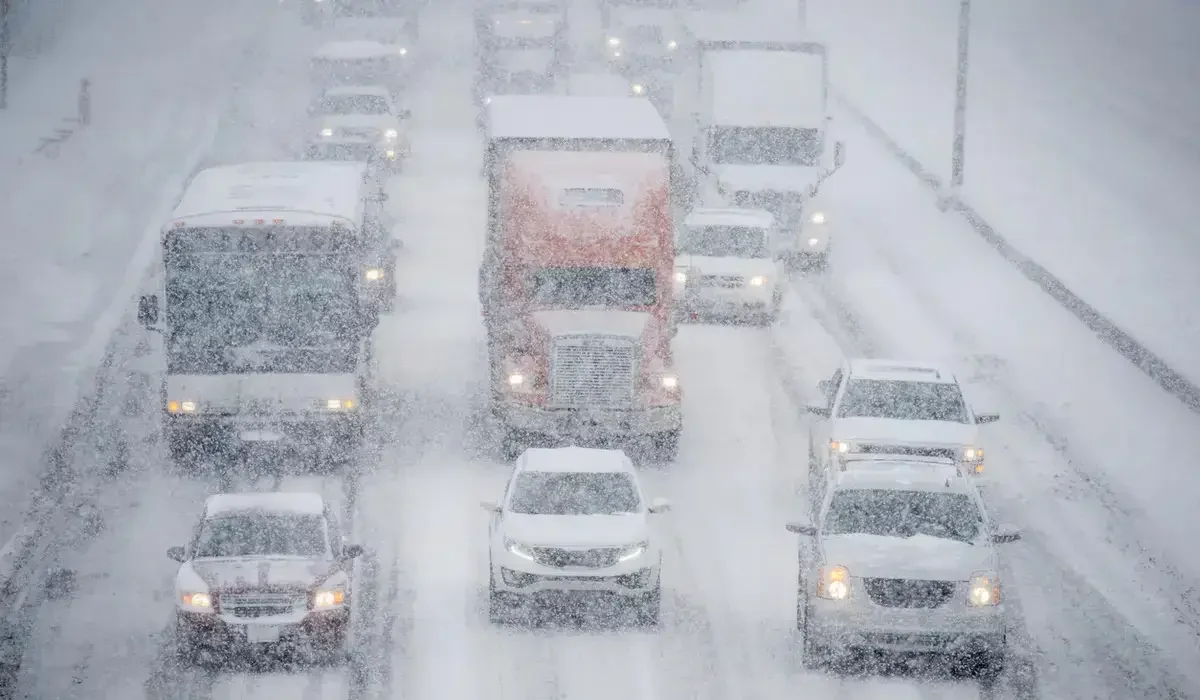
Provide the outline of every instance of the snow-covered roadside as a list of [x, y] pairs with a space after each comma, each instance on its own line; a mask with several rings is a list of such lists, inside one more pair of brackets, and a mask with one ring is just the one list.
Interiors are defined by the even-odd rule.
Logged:
[[[132, 296], [153, 256], [157, 230], [176, 200], [185, 179], [209, 149], [232, 86], [254, 56], [247, 52], [276, 8], [226, 1], [179, 7], [133, 0], [103, 6], [86, 5], [70, 18], [56, 47], [28, 65], [29, 73], [14, 77], [13, 108], [2, 116], [17, 126], [23, 116], [27, 127], [5, 131], [0, 172], [0, 216], [7, 238], [0, 266], [9, 293], [0, 304], [0, 366], [4, 369], [0, 409], [0, 444], [6, 459], [0, 474], [0, 542], [15, 534], [39, 474], [43, 451], [56, 439], [78, 398], [92, 384], [110, 337], [131, 306]], [[24, 157], [34, 144], [20, 141], [32, 132], [30, 125], [60, 118], [34, 112], [55, 102], [49, 92], [85, 73], [93, 80], [93, 124], [69, 138], [56, 158]], [[47, 87], [41, 105], [34, 85]]]
[[[1105, 685], [1111, 693], [1123, 688], [1153, 695], [1174, 676], [1196, 669], [1193, 583], [1200, 575], [1187, 542], [1175, 535], [1198, 525], [1190, 496], [1199, 485], [1193, 471], [1176, 456], [1200, 449], [1198, 419], [1096, 339], [992, 252], [957, 219], [941, 216], [932, 206], [933, 195], [861, 132], [847, 131], [856, 159], [829, 185], [829, 192], [849, 218], [826, 281], [805, 282], [815, 303], [827, 304], [836, 321], [851, 318], [859, 325], [842, 339], [846, 352], [945, 361], [956, 367], [982, 410], [999, 410], [1004, 422], [984, 430], [991, 462], [989, 494], [1000, 512], [1025, 527], [1030, 536], [1016, 558], [1021, 596], [1032, 635], [1044, 657], [1039, 665], [1055, 697], [1068, 697], [1067, 687]], [[808, 334], [797, 337], [784, 324], [776, 334], [792, 346], [795, 361], [810, 361]], [[1130, 647], [1141, 638], [1161, 649], [1158, 655]], [[872, 192], [871, 209], [854, 208], [864, 192]]]
[[[1192, 128], [1199, 114], [1200, 52], [1193, 39], [1198, 13], [1194, 4], [1171, 0], [1131, 4], [1114, 1], [1055, 3], [1019, 0], [973, 4], [965, 187], [962, 194], [1013, 246], [1050, 270], [1070, 288], [1192, 380], [1200, 380], [1200, 314], [1193, 300], [1200, 298], [1200, 278], [1193, 272], [1200, 246], [1193, 230], [1200, 208], [1188, 187], [1200, 177], [1200, 143]], [[835, 85], [931, 171], [945, 179], [949, 169], [954, 94], [957, 3], [952, 0], [915, 0], [901, 4], [859, 0], [812, 0], [808, 3], [810, 24], [832, 45], [832, 74]]]

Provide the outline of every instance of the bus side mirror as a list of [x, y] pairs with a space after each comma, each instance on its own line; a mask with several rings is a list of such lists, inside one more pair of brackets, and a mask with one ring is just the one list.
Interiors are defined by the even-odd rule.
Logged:
[[137, 318], [140, 325], [147, 328], [151, 328], [157, 324], [159, 319], [159, 303], [157, 295], [146, 295], [139, 298]]

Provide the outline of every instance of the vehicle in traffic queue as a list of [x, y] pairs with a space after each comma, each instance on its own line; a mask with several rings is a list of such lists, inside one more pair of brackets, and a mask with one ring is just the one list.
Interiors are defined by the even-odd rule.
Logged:
[[476, 43], [480, 61], [487, 62], [497, 50], [513, 50], [525, 48], [552, 48], [563, 53], [567, 50], [568, 12], [566, 3], [559, 0], [490, 0], [478, 4], [474, 12]]
[[696, 320], [713, 318], [755, 322], [761, 325], [769, 325], [778, 319], [782, 303], [785, 273], [776, 248], [777, 226], [773, 216], [766, 210], [702, 208], [691, 211], [680, 228], [676, 244], [675, 287], [681, 317]]
[[978, 426], [999, 421], [999, 414], [974, 412], [966, 400], [957, 378], [948, 368], [932, 363], [882, 359], [849, 359], [831, 377], [817, 385], [825, 399], [806, 407], [813, 418], [810, 425], [810, 466], [815, 471], [822, 471], [849, 454], [879, 454], [941, 457], [957, 460], [971, 476], [984, 472], [985, 452], [981, 443]]
[[367, 39], [350, 39], [325, 42], [318, 47], [310, 61], [310, 78], [318, 89], [338, 86], [383, 85], [394, 95], [399, 95], [406, 85], [411, 61], [408, 47]]
[[412, 112], [398, 105], [387, 88], [376, 85], [328, 87], [309, 107], [312, 136], [305, 155], [311, 159], [357, 160], [376, 165], [389, 172], [398, 172], [411, 152], [408, 123]]
[[417, 47], [420, 11], [426, 0], [334, 0], [334, 6], [331, 38], [344, 39], [366, 39], [405, 48], [410, 59]]
[[489, 514], [489, 618], [494, 624], [515, 621], [532, 606], [535, 612], [598, 597], [632, 611], [638, 624], [657, 625], [660, 617], [662, 552], [654, 516], [669, 511], [669, 503], [660, 497], [650, 501], [645, 496], [632, 462], [622, 451], [569, 447], [560, 449], [527, 449], [517, 460], [501, 500], [480, 504]]
[[623, 2], [606, 4], [602, 9], [602, 20], [605, 28], [604, 45], [605, 54], [609, 61], [623, 71], [633, 74], [655, 71], [672, 70], [687, 35], [680, 14], [669, 2]]
[[572, 72], [567, 79], [566, 94], [573, 96], [623, 97], [646, 97], [646, 85], [631, 81], [625, 77], [611, 72]]
[[1017, 529], [997, 526], [990, 518], [976, 485], [957, 460], [882, 456], [856, 461], [849, 468], [832, 470], [817, 482], [817, 514], [815, 520], [789, 522], [787, 530], [800, 535], [796, 623], [802, 637], [802, 663], [817, 668], [857, 650], [948, 655], [962, 669], [981, 677], [995, 677], [1005, 665], [1009, 623], [1001, 582], [1001, 565], [995, 545], [1020, 539]]
[[308, 651], [331, 661], [345, 659], [354, 583], [353, 560], [362, 554], [362, 546], [344, 543], [344, 534], [332, 510], [319, 493], [256, 492], [210, 495], [188, 545], [169, 548], [168, 556], [180, 564], [174, 580], [175, 615], [181, 654], [195, 661], [205, 652], [242, 653], [253, 651]]
[[353, 459], [362, 440], [376, 377], [372, 335], [381, 311], [394, 295], [395, 253], [380, 186], [364, 163], [310, 162], [250, 163], [210, 168], [195, 174], [161, 233], [163, 299], [156, 293], [139, 299], [138, 322], [162, 334], [165, 369], [160, 397], [164, 439], [172, 459], [181, 464], [216, 463], [247, 451], [297, 453], [333, 463]]
[[488, 233], [480, 273], [480, 297], [487, 332], [492, 384], [492, 410], [503, 455], [512, 460], [527, 447], [543, 443], [634, 445], [657, 461], [674, 460], [682, 427], [681, 388], [674, 366], [671, 342], [677, 329], [673, 315], [674, 238], [670, 192], [672, 145], [665, 125], [647, 100], [626, 97], [496, 96], [490, 104], [487, 167], [490, 196]]

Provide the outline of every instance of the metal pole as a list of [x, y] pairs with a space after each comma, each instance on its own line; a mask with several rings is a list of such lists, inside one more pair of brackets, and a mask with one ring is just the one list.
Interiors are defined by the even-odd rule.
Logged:
[[968, 82], [970, 20], [971, 0], [960, 0], [960, 7], [957, 37], [957, 55], [956, 88], [954, 123], [954, 138], [952, 154], [952, 166], [950, 188], [955, 194], [963, 184], [964, 176], [966, 117]]
[[10, 0], [0, 0], [0, 109], [7, 109], [8, 78], [8, 57], [10, 48], [9, 21]]

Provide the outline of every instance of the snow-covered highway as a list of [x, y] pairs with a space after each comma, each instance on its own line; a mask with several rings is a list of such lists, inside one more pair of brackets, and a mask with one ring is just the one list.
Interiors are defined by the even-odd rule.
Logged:
[[[1177, 534], [1200, 526], [1191, 498], [1200, 484], [1181, 456], [1200, 452], [1198, 421], [1032, 287], [954, 220], [936, 213], [929, 194], [845, 117], [849, 164], [829, 185], [841, 211], [853, 213], [826, 276], [795, 279], [782, 322], [769, 329], [685, 325], [674, 342], [684, 392], [684, 438], [677, 463], [645, 470], [648, 490], [672, 499], [662, 629], [651, 632], [592, 618], [534, 629], [493, 627], [486, 620], [486, 519], [477, 502], [497, 497], [508, 469], [491, 454], [484, 411], [487, 395], [484, 338], [476, 294], [476, 274], [483, 243], [485, 184], [478, 178], [480, 146], [469, 97], [471, 29], [467, 7], [438, 4], [423, 17], [420, 53], [431, 56], [413, 93], [414, 158], [389, 187], [403, 249], [398, 309], [378, 328], [376, 354], [389, 396], [360, 469], [343, 476], [248, 472], [223, 479], [173, 472], [157, 436], [158, 338], [126, 324], [110, 345], [115, 354], [95, 420], [68, 457], [79, 469], [75, 492], [85, 504], [42, 534], [53, 544], [51, 565], [76, 571], [75, 589], [37, 608], [15, 697], [181, 700], [279, 699], [672, 700], [819, 697], [906, 700], [1181, 698], [1197, 694], [1195, 562]], [[978, 392], [975, 403], [1004, 417], [988, 434], [991, 507], [1027, 533], [1010, 551], [1008, 589], [1024, 614], [1012, 668], [991, 688], [929, 668], [838, 676], [801, 669], [794, 637], [796, 542], [783, 523], [805, 506], [807, 429], [801, 408], [844, 353], [948, 360]], [[293, 667], [281, 664], [204, 666], [177, 657], [172, 634], [172, 565], [165, 550], [186, 540], [206, 495], [226, 489], [320, 490], [341, 511], [355, 541], [362, 544], [351, 663]], [[304, 124], [305, 58], [316, 36], [285, 16], [260, 37], [260, 70], [244, 76], [208, 159], [221, 162], [289, 156]], [[114, 435], [129, 445], [126, 459], [114, 459]], [[120, 276], [123, 265], [95, 271]]]

